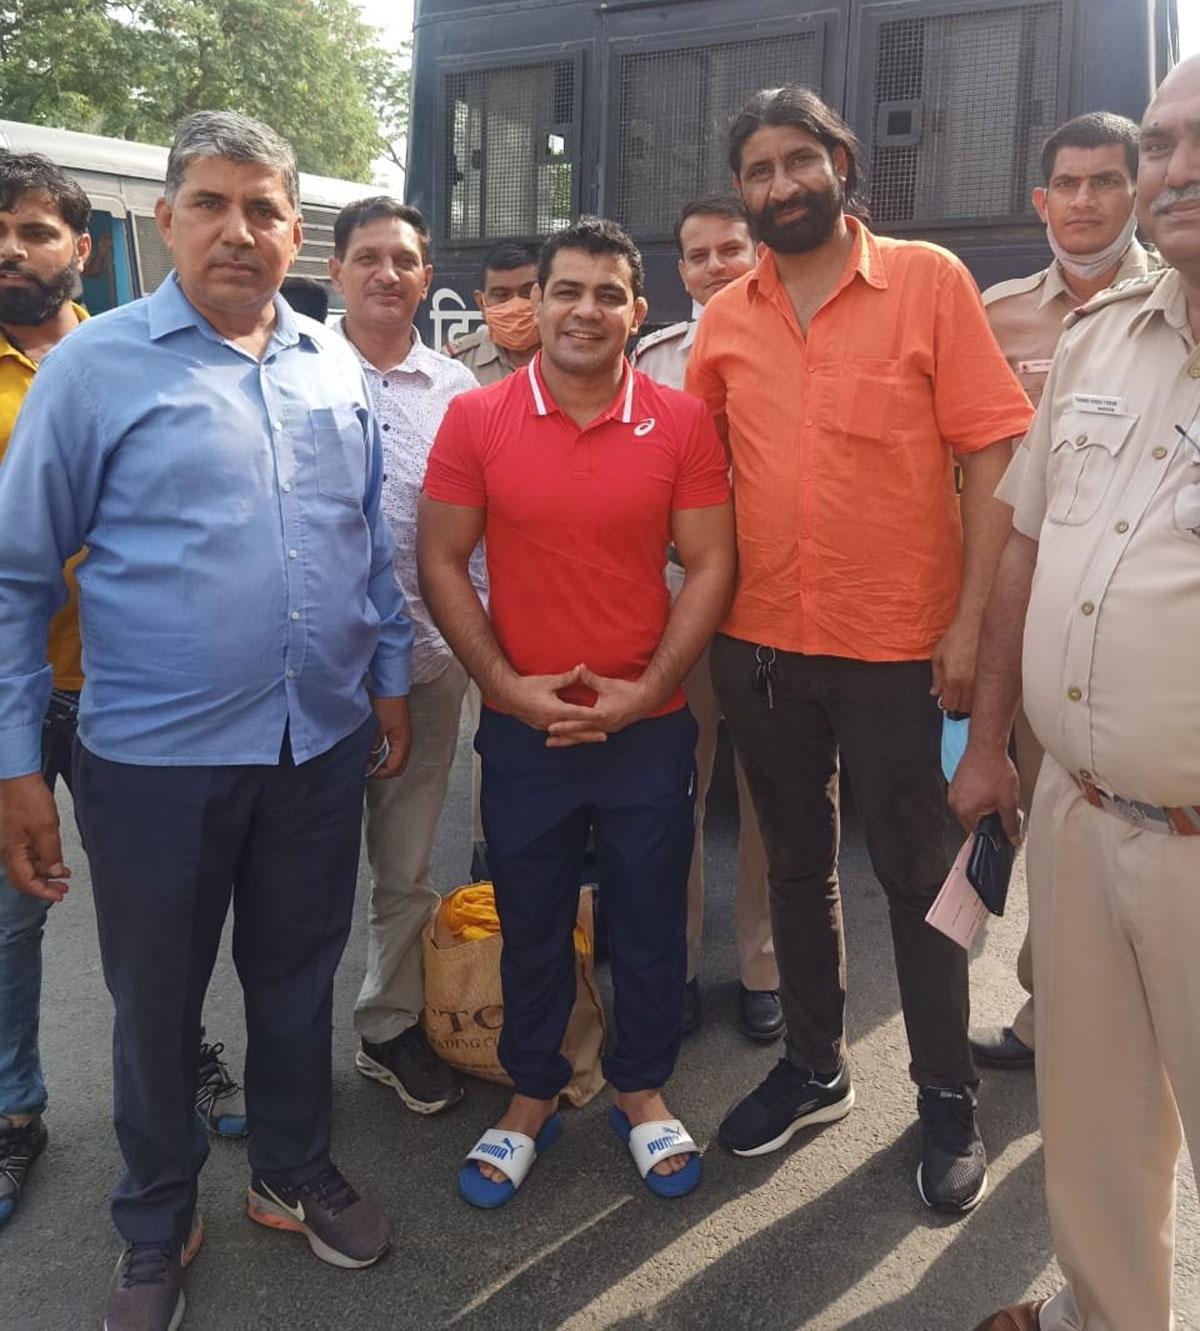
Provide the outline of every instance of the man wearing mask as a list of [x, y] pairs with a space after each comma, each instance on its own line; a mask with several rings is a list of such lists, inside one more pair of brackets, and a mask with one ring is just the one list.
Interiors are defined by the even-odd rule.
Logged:
[[[635, 366], [662, 384], [681, 389], [700, 315], [711, 296], [755, 267], [756, 252], [745, 209], [735, 196], [710, 196], [686, 204], [675, 227], [680, 279], [692, 302], [692, 319], [656, 331], [639, 340], [634, 359]], [[742, 765], [734, 756], [740, 825], [736, 877], [736, 947], [739, 977], [739, 1018], [743, 1033], [753, 1040], [777, 1040], [783, 1029], [767, 892], [765, 851]], [[711, 784], [721, 714], [712, 686], [707, 647], [685, 680], [685, 691], [699, 730], [697, 749], [696, 833], [688, 884], [688, 965], [684, 1004], [684, 1034], [696, 1029], [702, 1016], [698, 976], [704, 916], [704, 855], [703, 830], [707, 795]], [[667, 581], [674, 598], [683, 586], [685, 572], [673, 547], [668, 553]]]
[[480, 385], [495, 383], [529, 362], [538, 348], [539, 340], [530, 295], [536, 280], [538, 251], [536, 246], [525, 241], [507, 240], [497, 245], [484, 259], [480, 288], [473, 293], [476, 304], [484, 316], [485, 327], [447, 344], [447, 353], [470, 370]]
[[342, 1268], [373, 1264], [391, 1241], [385, 1215], [356, 1192], [331, 1159], [332, 981], [349, 932], [356, 884], [365, 771], [382, 780], [399, 775], [407, 755], [410, 625], [393, 572], [393, 544], [379, 505], [383, 458], [367, 387], [355, 358], [338, 334], [292, 312], [277, 292], [303, 238], [295, 154], [268, 126], [233, 112], [199, 112], [177, 129], [155, 218], [175, 268], [154, 294], [86, 323], [63, 342], [34, 376], [0, 474], [0, 826], [9, 881], [27, 895], [61, 901], [68, 886], [54, 801], [39, 774], [41, 723], [52, 684], [45, 649], [50, 615], [65, 600], [62, 563], [86, 545], [79, 575], [86, 674], [73, 756], [76, 814], [89, 863], [104, 976], [114, 1002], [114, 1120], [126, 1169], [113, 1194], [112, 1218], [126, 1245], [108, 1286], [107, 1331], [169, 1331], [184, 1315], [183, 1269], [202, 1242], [197, 1181], [209, 1147], [193, 1106], [201, 1008], [232, 901], [233, 953], [246, 1002], [249, 1218], [275, 1230], [302, 1233], [318, 1258]]
[[[1045, 185], [1033, 190], [1033, 203], [1043, 221], [1054, 260], [1048, 267], [1027, 277], [999, 283], [985, 291], [983, 297], [992, 331], [1035, 407], [1039, 402], [1066, 316], [1106, 287], [1146, 273], [1160, 264], [1137, 242], [1135, 209], [1138, 160], [1138, 128], [1133, 122], [1112, 113], [1092, 112], [1066, 122], [1047, 138], [1040, 155]], [[1034, 1010], [1030, 941], [1028, 931], [1017, 960], [1017, 979], [1029, 997], [1010, 1025], [973, 1031], [972, 1046], [976, 1062], [1003, 1070], [1033, 1066]], [[1021, 775], [1022, 807], [1028, 813], [1043, 753], [1021, 712], [1016, 723], [1017, 764]]]
[[[368, 783], [366, 794], [366, 844], [372, 879], [367, 969], [353, 1015], [360, 1044], [355, 1063], [363, 1074], [392, 1088], [408, 1108], [423, 1115], [437, 1112], [463, 1097], [461, 1079], [432, 1051], [419, 1020], [425, 999], [421, 932], [440, 899], [430, 879], [433, 845], [455, 755], [467, 675], [432, 622], [417, 587], [416, 552], [417, 505], [429, 450], [451, 399], [476, 386], [468, 369], [425, 345], [412, 321], [433, 277], [428, 223], [417, 209], [382, 195], [348, 204], [335, 220], [330, 275], [347, 308], [339, 326], [365, 373], [382, 436], [384, 474], [381, 503], [396, 545], [396, 571], [413, 623], [412, 685], [408, 696], [413, 739], [407, 768], [395, 781]], [[486, 575], [481, 551], [475, 551], [470, 565], [474, 587], [486, 599]]]
[[[969, 710], [979, 622], [1011, 514], [992, 494], [1033, 414], [987, 325], [978, 289], [955, 256], [930, 244], [875, 237], [855, 215], [858, 145], [842, 119], [809, 90], [793, 86], [759, 92], [731, 123], [728, 164], [764, 249], [756, 270], [716, 294], [705, 311], [688, 365], [687, 386], [705, 400], [725, 431], [732, 459], [740, 570], [734, 603], [709, 652], [714, 686], [749, 781], [767, 848], [771, 904], [787, 1039], [786, 1053], [763, 1083], [728, 1113], [719, 1140], [737, 1155], [759, 1155], [783, 1147], [802, 1126], [842, 1118], [855, 1101], [843, 1034], [846, 973], [838, 879], [839, 767], [846, 763], [874, 869], [885, 891], [923, 1137], [917, 1186], [926, 1205], [954, 1213], [971, 1209], [986, 1187], [986, 1157], [974, 1115], [977, 1078], [968, 1042], [967, 954], [924, 920], [949, 870], [939, 702], [948, 710]], [[956, 457], [965, 475], [960, 514], [952, 477]]]

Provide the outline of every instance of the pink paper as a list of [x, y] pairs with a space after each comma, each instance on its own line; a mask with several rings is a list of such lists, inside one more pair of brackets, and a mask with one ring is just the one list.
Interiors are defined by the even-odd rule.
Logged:
[[988, 915], [988, 911], [967, 878], [965, 871], [974, 842], [974, 834], [965, 841], [958, 854], [943, 886], [926, 916], [926, 922], [964, 948], [969, 949]]

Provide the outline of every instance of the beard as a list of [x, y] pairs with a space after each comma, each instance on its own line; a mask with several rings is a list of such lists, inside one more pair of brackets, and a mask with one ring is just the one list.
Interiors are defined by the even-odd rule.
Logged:
[[[839, 216], [844, 209], [845, 197], [841, 183], [835, 180], [830, 189], [825, 191], [802, 190], [791, 200], [783, 204], [768, 203], [758, 214], [750, 214], [757, 238], [773, 251], [786, 254], [801, 254], [809, 252], [829, 240], [833, 233]], [[806, 209], [799, 217], [783, 222], [778, 221], [778, 213], [794, 208], [798, 203]]]
[[74, 264], [69, 265], [47, 281], [17, 263], [0, 264], [0, 273], [16, 273], [28, 280], [32, 285], [26, 288], [0, 285], [0, 323], [20, 327], [33, 327], [46, 323], [74, 295], [79, 275]]

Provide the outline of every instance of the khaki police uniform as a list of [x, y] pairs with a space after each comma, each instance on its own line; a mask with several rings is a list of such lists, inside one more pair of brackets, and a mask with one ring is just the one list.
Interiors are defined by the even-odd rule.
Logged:
[[1050, 1217], [1066, 1286], [1041, 1313], [1041, 1331], [1167, 1331], [1171, 1324], [1174, 1174], [1183, 1132], [1200, 1161], [1200, 569], [1200, 350], [1190, 330], [1182, 281], [1170, 268], [1103, 292], [1067, 324], [1036, 420], [1014, 459], [1005, 485], [1016, 487], [1015, 527], [1040, 543], [1023, 639], [1023, 698], [1029, 720], [1046, 753], [1031, 815], [1028, 856], [1036, 1010], [1037, 1079]]
[[[1029, 276], [998, 283], [982, 293], [988, 320], [1000, 346], [1034, 406], [1038, 406], [1066, 317], [1081, 303], [1068, 284], [1057, 260], [1046, 268]], [[1021, 785], [1021, 806], [1028, 814], [1043, 755], [1022, 709], [1015, 724], [1017, 762]], [[1016, 962], [1017, 980], [1029, 997], [1010, 1023], [1015, 1036], [1030, 1049], [1035, 1045], [1035, 1026], [1030, 938], [1028, 929]], [[1134, 240], [1125, 252], [1113, 284], [1159, 268], [1159, 258]]]
[[[736, 877], [736, 949], [740, 982], [748, 990], [775, 990], [779, 986], [768, 895], [765, 850], [752, 799], [740, 761], [735, 761], [740, 823]], [[713, 775], [721, 711], [712, 685], [707, 647], [684, 681], [688, 703], [699, 729], [695, 755], [698, 777], [696, 796], [696, 830], [688, 883], [688, 979], [696, 976], [700, 960], [704, 913], [704, 859], [703, 830], [707, 796]], [[698, 321], [676, 323], [641, 338], [632, 357], [637, 368], [657, 381], [682, 391], [688, 355], [692, 346]], [[667, 563], [666, 578], [674, 600], [684, 584], [684, 569], [676, 562]]]
[[[1063, 320], [1082, 303], [1071, 289], [1057, 260], [1046, 268], [1028, 276], [997, 283], [983, 292], [983, 299], [990, 326], [1009, 363], [1035, 407], [1039, 404], [1045, 382], [1063, 327]], [[1161, 262], [1135, 239], [1126, 250], [1114, 279], [1114, 285], [1157, 268]]]
[[499, 382], [517, 369], [507, 351], [496, 344], [491, 338], [488, 330], [485, 326], [464, 336], [450, 339], [445, 348], [446, 354], [471, 370], [480, 385], [487, 385]]

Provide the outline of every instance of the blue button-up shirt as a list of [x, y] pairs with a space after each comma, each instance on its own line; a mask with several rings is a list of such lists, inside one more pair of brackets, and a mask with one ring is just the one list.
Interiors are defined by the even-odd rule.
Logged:
[[40, 770], [40, 729], [52, 682], [44, 651], [49, 618], [66, 597], [61, 565], [85, 543], [90, 553], [79, 569], [85, 683], [78, 717], [81, 741], [109, 760], [145, 765], [275, 764], [286, 728], [296, 763], [321, 754], [368, 718], [367, 674], [378, 696], [408, 693], [412, 628], [393, 571], [393, 541], [380, 509], [381, 445], [362, 371], [343, 338], [276, 301], [277, 328], [261, 361], [223, 337], [189, 303], [173, 275], [150, 297], [88, 321], [44, 360], [22, 407], [0, 475], [0, 779]]

